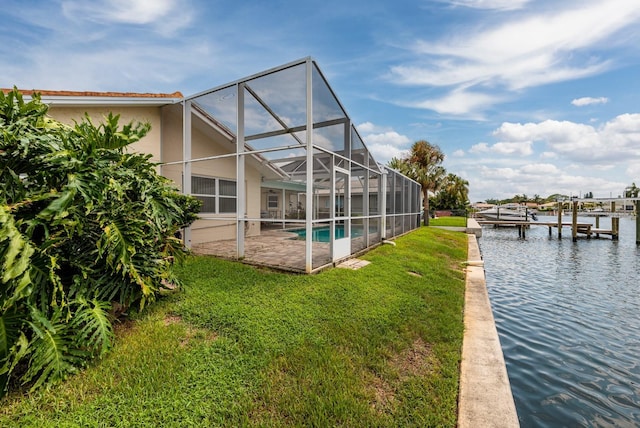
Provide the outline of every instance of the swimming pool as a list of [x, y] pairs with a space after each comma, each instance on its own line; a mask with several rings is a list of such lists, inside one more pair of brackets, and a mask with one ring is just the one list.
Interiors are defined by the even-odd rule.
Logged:
[[[330, 226], [322, 226], [320, 227], [314, 227], [312, 230], [312, 241], [319, 242], [330, 242]], [[298, 235], [297, 239], [304, 240], [306, 239], [306, 228], [301, 228], [299, 229], [288, 229], [287, 231], [296, 233]], [[337, 225], [335, 229], [335, 239], [340, 239], [345, 237], [345, 231], [343, 225]], [[352, 227], [352, 237], [357, 237], [362, 236], [362, 228]]]

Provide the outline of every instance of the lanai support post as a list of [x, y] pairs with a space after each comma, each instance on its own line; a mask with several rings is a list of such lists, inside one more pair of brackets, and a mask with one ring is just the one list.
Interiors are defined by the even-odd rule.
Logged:
[[[387, 199], [387, 178], [389, 173], [387, 169], [383, 168], [380, 176], [379, 189], [379, 200], [381, 219], [381, 241], [386, 239], [386, 234], [387, 212], [386, 214], [387, 206], [386, 207]], [[419, 227], [419, 220], [418, 225]]]
[[237, 127], [236, 150], [236, 182], [237, 190], [236, 213], [236, 233], [237, 259], [243, 259], [245, 255], [245, 225], [247, 221], [246, 203], [245, 166], [245, 157], [243, 154], [245, 147], [245, 122], [244, 99], [245, 83], [236, 84], [237, 98]]
[[[191, 195], [192, 191], [191, 181], [192, 171], [192, 165], [191, 160], [192, 156], [191, 143], [191, 128], [192, 106], [191, 101], [185, 101], [183, 104], [183, 156], [183, 181], [182, 186], [183, 194], [187, 195]], [[183, 231], [184, 232], [183, 241], [185, 247], [190, 249], [192, 247], [191, 226], [187, 226]]]
[[[311, 59], [307, 59], [306, 64], [306, 163], [306, 190], [307, 194], [306, 203], [305, 230], [306, 228], [305, 247], [305, 271], [310, 274], [313, 270], [312, 247], [313, 225], [312, 221], [313, 217], [313, 202], [314, 197], [313, 180], [313, 112], [312, 68], [313, 66]], [[329, 243], [333, 246], [333, 237]]]

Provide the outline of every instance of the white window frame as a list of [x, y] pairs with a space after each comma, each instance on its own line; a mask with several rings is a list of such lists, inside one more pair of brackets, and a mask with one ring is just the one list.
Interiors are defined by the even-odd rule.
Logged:
[[268, 210], [273, 209], [278, 209], [279, 205], [279, 199], [277, 194], [268, 194], [267, 197], [267, 208]]
[[[214, 198], [214, 211], [205, 211], [201, 209], [200, 214], [209, 214], [234, 215], [237, 213], [237, 184], [236, 180], [222, 177], [214, 177], [196, 174], [192, 174], [191, 178], [192, 182], [192, 196], [199, 198]], [[214, 189], [213, 193], [197, 193], [198, 185], [194, 183], [194, 179], [198, 179], [213, 180]], [[220, 195], [220, 180], [233, 183], [236, 187], [236, 194], [231, 196], [229, 195]], [[227, 211], [221, 212], [220, 207], [220, 201], [224, 199], [233, 199], [235, 202], [235, 209], [232, 211]]]

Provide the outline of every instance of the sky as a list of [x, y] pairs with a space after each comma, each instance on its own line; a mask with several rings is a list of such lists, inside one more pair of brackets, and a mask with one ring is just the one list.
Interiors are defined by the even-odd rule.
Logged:
[[468, 181], [471, 202], [508, 198], [518, 195], [546, 197], [555, 193], [579, 196], [591, 191], [595, 197], [617, 197], [632, 182], [640, 185], [640, 1], [632, 0], [228, 0], [3, 0], [0, 15], [0, 87], [57, 90], [181, 93], [187, 96], [308, 56], [315, 58], [375, 159], [382, 163], [407, 153], [414, 141], [427, 140], [445, 153], [444, 168]]

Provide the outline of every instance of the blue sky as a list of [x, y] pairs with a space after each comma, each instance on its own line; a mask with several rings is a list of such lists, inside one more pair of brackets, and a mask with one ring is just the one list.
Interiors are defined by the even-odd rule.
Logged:
[[519, 194], [547, 196], [554, 193], [579, 195], [592, 191], [596, 197], [618, 196], [631, 181], [640, 184], [640, 4], [639, 0], [348, 0], [299, 1], [287, 0], [4, 0], [0, 15], [0, 87], [64, 90], [196, 93], [309, 55], [315, 58], [377, 160], [383, 162], [406, 151], [414, 141], [424, 139], [440, 146], [446, 156], [444, 167], [469, 181], [471, 201], [509, 197]]

